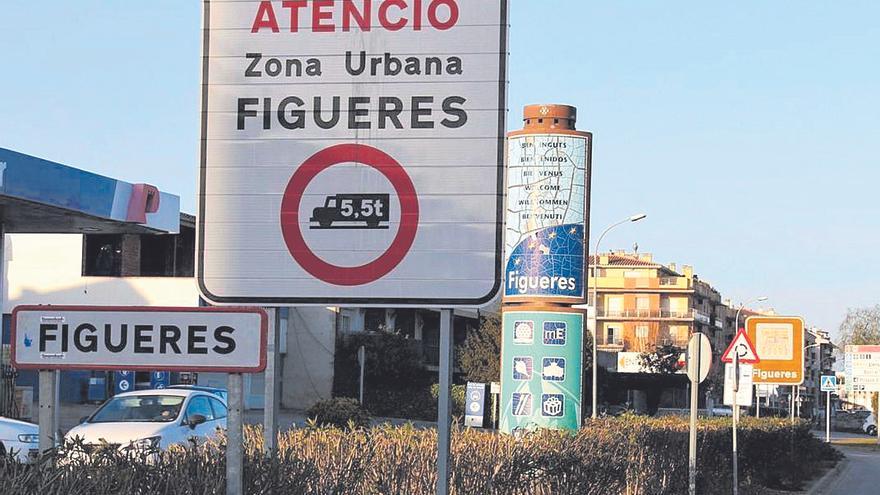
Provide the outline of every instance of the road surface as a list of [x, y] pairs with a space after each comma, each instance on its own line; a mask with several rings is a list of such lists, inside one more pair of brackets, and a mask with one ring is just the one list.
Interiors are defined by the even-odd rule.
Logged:
[[839, 445], [837, 446], [847, 457], [848, 463], [823, 494], [830, 495], [870, 495], [880, 493], [880, 451], [871, 448], [856, 446], [845, 446]]

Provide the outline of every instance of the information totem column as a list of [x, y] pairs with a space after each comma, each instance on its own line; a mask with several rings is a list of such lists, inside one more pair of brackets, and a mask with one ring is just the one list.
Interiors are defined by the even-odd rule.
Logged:
[[520, 429], [550, 428], [577, 429], [581, 422], [584, 330], [585, 313], [570, 306], [586, 303], [586, 287], [590, 181], [591, 133], [576, 131], [576, 108], [564, 105], [531, 105], [524, 108], [524, 129], [508, 134], [507, 205], [504, 268], [501, 417], [500, 429], [508, 434]]

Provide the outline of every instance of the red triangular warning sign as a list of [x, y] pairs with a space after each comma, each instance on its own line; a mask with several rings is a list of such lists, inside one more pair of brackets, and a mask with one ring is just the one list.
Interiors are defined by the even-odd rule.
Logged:
[[721, 357], [721, 361], [727, 363], [733, 363], [735, 354], [739, 356], [738, 363], [745, 364], [757, 364], [760, 360], [754, 346], [748, 337], [744, 329], [740, 329], [737, 333], [727, 349]]

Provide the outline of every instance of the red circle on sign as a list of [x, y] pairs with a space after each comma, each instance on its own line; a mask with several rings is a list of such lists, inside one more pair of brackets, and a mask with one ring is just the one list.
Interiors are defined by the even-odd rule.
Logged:
[[[281, 228], [286, 245], [293, 258], [311, 275], [327, 283], [344, 286], [357, 286], [376, 281], [391, 271], [402, 261], [414, 242], [419, 220], [419, 205], [414, 185], [403, 167], [389, 155], [375, 148], [359, 144], [341, 144], [324, 149], [310, 157], [295, 171], [285, 190], [281, 206]], [[383, 174], [395, 188], [401, 206], [400, 223], [398, 231], [389, 248], [378, 258], [361, 266], [347, 267], [330, 264], [318, 257], [309, 247], [303, 237], [299, 221], [299, 210], [302, 197], [308, 184], [321, 172], [335, 165], [348, 162], [355, 162], [369, 166]]]

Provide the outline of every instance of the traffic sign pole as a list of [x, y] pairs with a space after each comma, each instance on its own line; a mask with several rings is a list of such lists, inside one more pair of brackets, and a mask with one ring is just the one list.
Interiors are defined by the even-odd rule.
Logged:
[[243, 377], [241, 373], [230, 373], [227, 380], [228, 394], [229, 400], [228, 404], [227, 427], [226, 468], [226, 495], [243, 495], [243, 431], [242, 427], [243, 419]]
[[756, 384], [755, 386], [754, 384], [755, 399], [756, 405], [756, 418], [760, 418], [760, 403], [761, 397], [759, 391], [760, 393], [759, 387], [761, 386]]
[[734, 352], [733, 402], [732, 411], [732, 420], [733, 424], [732, 435], [732, 449], [733, 471], [733, 494], [738, 495], [738, 468], [737, 445], [737, 428], [739, 413], [739, 408], [737, 404], [739, 385], [739, 355]]
[[450, 445], [450, 404], [452, 369], [452, 337], [454, 313], [452, 309], [442, 309], [440, 320], [440, 365], [438, 411], [438, 431], [437, 484], [436, 491], [437, 495], [448, 495], [450, 471], [449, 465]]
[[39, 370], [38, 374], [39, 392], [39, 410], [38, 414], [39, 436], [39, 450], [41, 454], [45, 453], [50, 450], [55, 444], [55, 433], [53, 424], [54, 411], [57, 407], [57, 403], [55, 399], [55, 372], [51, 370]]
[[264, 372], [265, 379], [264, 388], [264, 452], [268, 455], [274, 454], [277, 449], [278, 419], [278, 411], [280, 407], [280, 397], [279, 390], [280, 380], [279, 371], [280, 355], [279, 350], [281, 345], [280, 340], [282, 324], [286, 326], [287, 320], [282, 318], [282, 308], [275, 308], [270, 314], [271, 329], [267, 336], [266, 368]]
[[[690, 420], [689, 431], [689, 495], [696, 495], [696, 476], [697, 460], [696, 456], [697, 444], [697, 428], [698, 394], [701, 364], [701, 354], [702, 340], [698, 337], [695, 341], [696, 352], [688, 356], [690, 369], [697, 371], [691, 374]], [[690, 366], [690, 360], [696, 358], [695, 366]]]
[[830, 407], [831, 401], [831, 392], [827, 390], [826, 395], [826, 443], [830, 443], [831, 439], [830, 434], [830, 421], [831, 405]]

